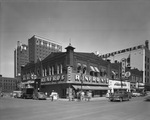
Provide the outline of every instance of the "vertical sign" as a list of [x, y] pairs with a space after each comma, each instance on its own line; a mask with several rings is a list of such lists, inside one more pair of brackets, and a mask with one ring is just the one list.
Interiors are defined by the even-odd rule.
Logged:
[[124, 57], [121, 61], [121, 66], [122, 78], [125, 78], [125, 71], [126, 63], [126, 59]]
[[71, 77], [72, 69], [69, 65], [68, 69], [67, 67], [67, 71], [68, 81], [71, 81]]

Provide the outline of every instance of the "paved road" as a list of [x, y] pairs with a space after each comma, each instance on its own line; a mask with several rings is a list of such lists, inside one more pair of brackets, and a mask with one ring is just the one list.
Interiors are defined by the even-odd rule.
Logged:
[[80, 102], [74, 101], [68, 102], [70, 101], [63, 101], [63, 100], [52, 102], [49, 100], [29, 100], [31, 99], [26, 100], [22, 99], [4, 98], [0, 99], [0, 120], [150, 120], [150, 102], [147, 102], [143, 101], [143, 97], [139, 97], [137, 98], [133, 98], [132, 100], [123, 102], [110, 102], [107, 100], [99, 100], [87, 102], [85, 101]]

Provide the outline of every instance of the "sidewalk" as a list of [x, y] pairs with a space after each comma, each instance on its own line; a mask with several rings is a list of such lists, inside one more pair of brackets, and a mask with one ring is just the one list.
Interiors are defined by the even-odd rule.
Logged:
[[[108, 98], [104, 97], [94, 97], [96, 98], [91, 98], [90, 102], [91, 101], [95, 101], [108, 100]], [[59, 98], [58, 101], [69, 101], [69, 99], [65, 98]], [[77, 101], [77, 99], [74, 100]], [[85, 100], [84, 99], [84, 101], [85, 101]]]

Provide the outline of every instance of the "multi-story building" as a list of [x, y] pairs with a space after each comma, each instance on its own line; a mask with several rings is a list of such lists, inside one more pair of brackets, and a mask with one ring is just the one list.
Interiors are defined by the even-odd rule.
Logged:
[[[30, 84], [34, 86], [34, 87], [37, 86], [35, 82], [39, 80], [40, 84], [40, 86], [38, 83], [38, 87], [40, 87], [40, 90], [49, 94], [50, 94], [52, 90], [58, 92], [59, 96], [62, 97], [66, 97], [69, 93], [70, 92], [74, 91], [76, 92], [81, 89], [85, 91], [90, 90], [93, 92], [93, 96], [105, 96], [109, 88], [108, 87], [108, 83], [109, 79], [113, 76], [111, 70], [115, 71], [119, 75], [114, 77], [119, 80], [120, 71], [119, 64], [115, 67], [112, 67], [110, 61], [104, 60], [102, 59], [98, 56], [93, 53], [88, 53], [74, 52], [75, 48], [70, 45], [65, 49], [68, 51], [64, 52], [58, 52], [52, 53], [47, 57], [43, 60], [36, 63], [31, 63], [22, 68], [22, 82], [28, 86]], [[36, 78], [33, 77], [36, 75]]]
[[6, 77], [2, 77], [2, 75], [0, 75], [0, 92], [11, 92], [18, 89], [18, 85], [17, 87], [18, 83], [18, 79], [14, 78]]
[[42, 60], [47, 57], [50, 53], [55, 52], [62, 52], [62, 46], [58, 43], [48, 39], [34, 35], [35, 36], [31, 37], [28, 41], [29, 49], [29, 62], [33, 62], [36, 63], [38, 59]]
[[[26, 66], [22, 68], [22, 81], [25, 86], [29, 86], [31, 85], [35, 87], [36, 88], [38, 87], [41, 91], [46, 92], [50, 94], [52, 90], [54, 90], [59, 93], [60, 97], [66, 97], [69, 93], [69, 91], [74, 91], [76, 92], [81, 89], [85, 91], [90, 90], [93, 92], [93, 96], [102, 96], [106, 95], [107, 92], [114, 92], [114, 91], [119, 89], [123, 89], [127, 91], [130, 91], [130, 82], [135, 75], [138, 80], [142, 78], [142, 74], [137, 73], [136, 71], [133, 75], [131, 70], [131, 75], [128, 77], [123, 81], [121, 81], [121, 63], [119, 62], [112, 63], [108, 60], [104, 60], [100, 57], [96, 55], [93, 53], [88, 53], [74, 52], [75, 48], [70, 45], [65, 49], [68, 51], [64, 52], [59, 52], [50, 54], [50, 55], [43, 60], [36, 63], [30, 63], [26, 65]], [[112, 83], [109, 85], [110, 81]]]
[[26, 65], [29, 61], [28, 52], [28, 45], [22, 44], [21, 45], [20, 41], [17, 42], [17, 47], [14, 52], [14, 77], [15, 77], [19, 78], [21, 75], [21, 67], [22, 65]]
[[105, 54], [100, 56], [101, 58], [106, 59], [110, 59], [112, 63], [113, 62], [117, 61], [121, 62], [121, 61], [124, 57], [126, 61], [126, 67], [131, 67], [131, 69], [138, 69], [139, 71], [143, 71], [142, 76], [143, 76], [142, 83], [144, 83], [146, 88], [150, 90], [149, 87], [150, 89], [150, 58], [149, 41], [147, 40], [146, 39], [145, 44], [140, 45], [132, 47], [117, 51]]

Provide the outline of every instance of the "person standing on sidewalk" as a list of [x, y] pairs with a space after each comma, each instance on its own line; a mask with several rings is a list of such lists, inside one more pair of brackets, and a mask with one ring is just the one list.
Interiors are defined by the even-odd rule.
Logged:
[[87, 94], [87, 98], [89, 102], [90, 100], [92, 96], [92, 95], [91, 91], [88, 91]]
[[58, 97], [58, 95], [53, 89], [52, 92], [50, 96], [52, 98], [51, 101], [53, 101], [57, 99]]

